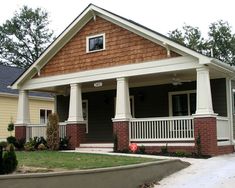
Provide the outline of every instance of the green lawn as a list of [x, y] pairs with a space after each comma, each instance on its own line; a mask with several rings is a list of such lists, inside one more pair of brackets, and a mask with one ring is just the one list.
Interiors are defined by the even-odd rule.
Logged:
[[16, 153], [19, 167], [24, 166], [37, 167], [41, 167], [49, 169], [59, 168], [66, 169], [90, 169], [108, 167], [118, 166], [125, 165], [134, 164], [153, 161], [157, 159], [140, 158], [138, 157], [115, 156], [96, 154], [71, 153], [67, 153], [54, 151], [41, 151], [27, 152], [21, 151]]

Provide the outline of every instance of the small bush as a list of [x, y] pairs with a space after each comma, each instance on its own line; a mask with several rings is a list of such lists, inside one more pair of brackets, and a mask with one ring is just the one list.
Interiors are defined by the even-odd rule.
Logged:
[[14, 123], [11, 121], [8, 125], [8, 126], [7, 130], [11, 133], [14, 129]]
[[143, 145], [142, 145], [138, 147], [137, 153], [140, 154], [146, 154], [145, 150], [145, 146]]
[[42, 143], [40, 144], [39, 144], [37, 149], [40, 150], [46, 150], [48, 148]]
[[27, 151], [35, 151], [35, 146], [33, 142], [31, 141], [29, 141], [24, 144], [24, 149]]
[[[1, 143], [0, 141], [0, 146], [2, 146], [3, 150], [5, 150], [7, 146], [7, 142], [6, 141], [2, 141]], [[0, 155], [0, 157], [1, 157], [1, 156]]]
[[118, 138], [116, 133], [115, 135], [114, 133], [113, 138], [114, 142], [113, 140], [114, 144], [113, 151], [116, 152], [118, 151]]
[[175, 154], [177, 157], [187, 157], [191, 155], [182, 151], [176, 151]]
[[14, 147], [11, 143], [9, 149], [9, 150], [5, 152], [3, 158], [2, 163], [3, 173], [6, 174], [13, 173], [11, 172], [15, 171], [16, 167], [17, 167], [18, 163], [14, 149]]
[[15, 145], [16, 139], [14, 136], [10, 136], [6, 138], [8, 139], [7, 140], [8, 144], [11, 144]]
[[161, 147], [161, 153], [163, 154], [167, 154], [168, 152], [168, 145], [166, 143], [166, 146]]
[[60, 145], [59, 149], [61, 150], [65, 150], [69, 149], [69, 143], [70, 145], [69, 141], [70, 143], [70, 137], [63, 137], [65, 138], [60, 138]]
[[18, 150], [20, 150], [24, 149], [24, 145], [26, 141], [24, 138], [20, 138], [22, 139], [17, 139], [14, 145]]
[[58, 125], [59, 120], [58, 115], [54, 113], [55, 114], [50, 114], [48, 118], [47, 129], [47, 145], [50, 150], [58, 150], [59, 148], [60, 139], [59, 136], [59, 123]]

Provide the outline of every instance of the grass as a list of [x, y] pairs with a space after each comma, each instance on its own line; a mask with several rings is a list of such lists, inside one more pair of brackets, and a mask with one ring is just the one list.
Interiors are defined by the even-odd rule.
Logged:
[[31, 152], [19, 151], [21, 152], [16, 152], [19, 167], [21, 166], [40, 167], [50, 169], [60, 168], [65, 169], [71, 170], [74, 169], [92, 169], [97, 168], [110, 167], [126, 165], [141, 163], [153, 161], [156, 161], [156, 159], [142, 158], [138, 157], [116, 156], [105, 155], [97, 154], [72, 153], [68, 153], [53, 151], [41, 151]]

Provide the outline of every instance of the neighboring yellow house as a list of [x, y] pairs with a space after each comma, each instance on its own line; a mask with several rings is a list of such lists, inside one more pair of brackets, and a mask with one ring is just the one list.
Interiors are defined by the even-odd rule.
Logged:
[[[9, 85], [19, 76], [23, 73], [23, 70], [15, 67], [11, 67], [2, 65], [0, 65], [0, 141], [5, 139], [11, 134], [7, 131], [7, 127], [10, 121], [11, 121], [15, 122], [17, 114], [18, 104], [18, 91], [8, 88]], [[54, 99], [50, 94], [44, 93], [33, 92], [29, 94], [29, 97], [30, 120], [31, 124], [43, 124], [47, 122], [47, 118], [50, 113], [54, 111]]]

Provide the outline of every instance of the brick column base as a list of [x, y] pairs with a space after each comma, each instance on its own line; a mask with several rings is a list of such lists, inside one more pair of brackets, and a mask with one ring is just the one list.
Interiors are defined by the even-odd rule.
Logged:
[[69, 149], [75, 149], [75, 148], [80, 146], [80, 143], [84, 143], [85, 141], [85, 135], [86, 125], [84, 124], [67, 124], [66, 129], [66, 136], [70, 138], [70, 144]]
[[195, 117], [194, 122], [194, 128], [195, 142], [196, 152], [197, 150], [197, 139], [199, 138], [199, 134], [200, 134], [201, 150], [201, 154], [204, 155], [208, 155], [212, 156], [217, 155], [218, 151], [217, 142], [216, 120], [216, 117]]
[[118, 136], [117, 137], [117, 150], [120, 151], [126, 150], [129, 149], [129, 121], [122, 121], [120, 122], [113, 122], [113, 131], [114, 135]]
[[15, 137], [17, 140], [20, 139], [25, 139], [26, 141], [26, 125], [16, 125], [15, 128]]

